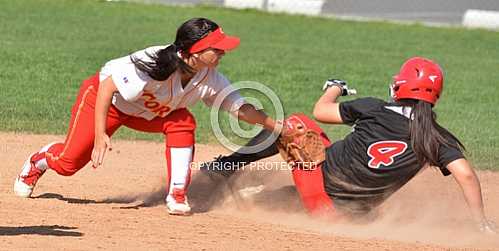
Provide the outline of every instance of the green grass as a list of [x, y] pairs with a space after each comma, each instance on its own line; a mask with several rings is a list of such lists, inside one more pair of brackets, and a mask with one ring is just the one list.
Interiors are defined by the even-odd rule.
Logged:
[[[313, 103], [321, 94], [320, 88], [324, 80], [332, 76], [345, 79], [358, 89], [360, 96], [387, 97], [387, 85], [404, 60], [415, 55], [429, 57], [440, 63], [446, 71], [445, 92], [436, 109], [441, 123], [457, 135], [468, 147], [468, 155], [479, 168], [497, 169], [499, 161], [499, 92], [498, 83], [499, 33], [480, 30], [426, 27], [419, 25], [400, 25], [381, 22], [365, 23], [247, 11], [239, 11], [208, 7], [185, 8], [98, 1], [64, 0], [0, 0], [0, 130], [61, 134], [65, 133], [70, 114], [70, 109], [82, 80], [95, 72], [108, 60], [151, 45], [170, 43], [173, 39], [177, 26], [189, 18], [199, 16], [211, 18], [223, 26], [225, 31], [240, 36], [242, 41], [240, 48], [223, 59], [220, 69], [231, 81], [251, 80], [266, 84], [278, 94], [284, 105], [286, 113], [303, 112], [310, 114]], [[192, 109], [198, 121], [197, 139], [204, 143], [214, 141], [209, 122], [209, 109], [200, 104]], [[162, 135], [149, 135], [121, 130], [116, 137], [162, 140]], [[333, 126], [326, 129], [333, 139], [339, 139], [351, 129], [344, 126]]]

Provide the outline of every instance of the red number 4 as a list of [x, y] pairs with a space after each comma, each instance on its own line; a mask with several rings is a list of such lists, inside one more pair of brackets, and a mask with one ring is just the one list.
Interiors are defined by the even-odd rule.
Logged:
[[394, 163], [394, 157], [403, 154], [407, 148], [407, 143], [400, 141], [380, 141], [370, 145], [368, 148], [367, 153], [371, 158], [368, 164], [369, 168], [379, 169], [381, 164], [387, 167]]

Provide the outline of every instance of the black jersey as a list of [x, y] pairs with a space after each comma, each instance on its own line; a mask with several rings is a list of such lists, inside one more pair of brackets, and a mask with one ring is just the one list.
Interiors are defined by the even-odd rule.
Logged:
[[[353, 125], [353, 132], [346, 136], [344, 140], [337, 141], [327, 149], [326, 161], [323, 167], [325, 191], [333, 200], [337, 207], [348, 209], [352, 213], [365, 213], [382, 202], [417, 174], [423, 168], [418, 163], [416, 156], [412, 149], [410, 140], [409, 125], [410, 108], [372, 98], [364, 98], [340, 103], [340, 115], [345, 124]], [[451, 174], [445, 167], [452, 161], [464, 157], [456, 142], [449, 138], [448, 140], [452, 146], [440, 146], [439, 151], [439, 165], [441, 172], [445, 175]]]

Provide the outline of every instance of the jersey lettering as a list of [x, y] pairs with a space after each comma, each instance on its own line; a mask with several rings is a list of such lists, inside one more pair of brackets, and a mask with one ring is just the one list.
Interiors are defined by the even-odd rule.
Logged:
[[380, 141], [375, 143], [374, 143], [369, 146], [367, 152], [368, 156], [372, 158], [370, 160], [368, 163], [368, 167], [375, 169], [380, 169], [380, 166], [383, 165], [386, 167], [388, 167], [393, 164], [395, 157], [404, 153], [407, 148], [407, 143], [400, 141]]
[[169, 106], [163, 105], [159, 102], [157, 101], [155, 96], [151, 93], [146, 92], [142, 94], [142, 98], [145, 100], [144, 105], [145, 107], [155, 114], [160, 117], [165, 117], [171, 109]]

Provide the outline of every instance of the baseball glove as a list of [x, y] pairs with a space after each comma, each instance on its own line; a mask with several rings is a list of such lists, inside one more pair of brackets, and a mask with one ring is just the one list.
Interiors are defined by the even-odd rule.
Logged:
[[282, 158], [289, 164], [294, 167], [306, 169], [307, 168], [314, 168], [325, 160], [325, 151], [326, 147], [323, 142], [319, 133], [310, 129], [301, 121], [294, 119], [288, 119], [284, 121], [283, 131], [277, 141], [277, 147]]

